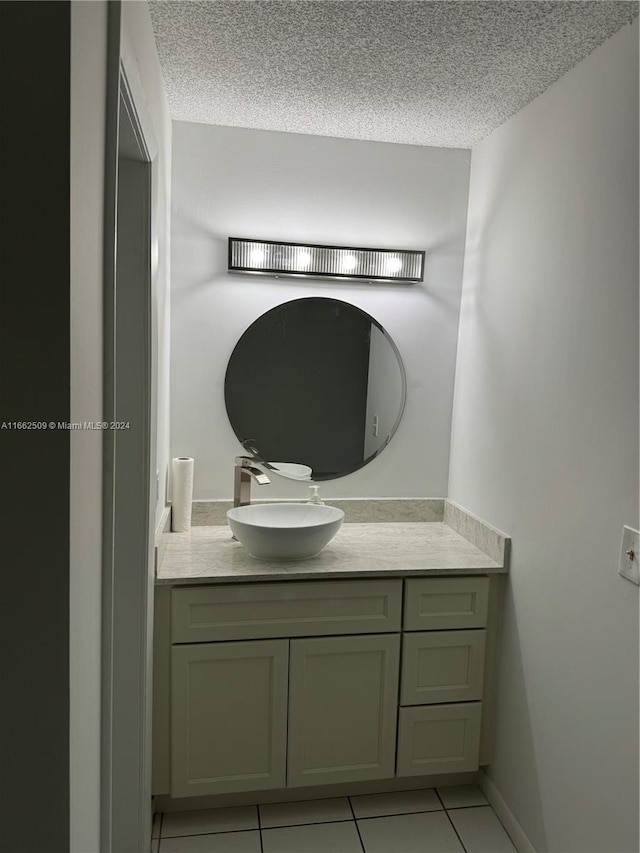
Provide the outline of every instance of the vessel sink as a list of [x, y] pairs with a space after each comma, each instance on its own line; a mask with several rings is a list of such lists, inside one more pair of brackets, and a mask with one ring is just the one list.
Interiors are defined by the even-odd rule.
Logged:
[[337, 533], [344, 519], [344, 511], [330, 506], [304, 503], [246, 505], [227, 511], [228, 522], [232, 532], [253, 557], [272, 560], [299, 560], [314, 556], [320, 552]]

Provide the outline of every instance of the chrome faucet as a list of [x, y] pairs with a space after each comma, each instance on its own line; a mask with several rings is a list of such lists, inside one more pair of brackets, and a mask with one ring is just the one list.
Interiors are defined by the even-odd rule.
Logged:
[[269, 477], [255, 465], [255, 460], [249, 457], [241, 456], [235, 457], [234, 476], [234, 507], [245, 506], [250, 504], [251, 500], [251, 483], [252, 479], [261, 485], [270, 483]]

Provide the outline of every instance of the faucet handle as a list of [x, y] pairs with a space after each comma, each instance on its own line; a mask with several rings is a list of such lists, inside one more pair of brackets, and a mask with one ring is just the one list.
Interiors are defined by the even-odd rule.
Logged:
[[[268, 462], [259, 456], [256, 450], [256, 454], [252, 457], [238, 456], [235, 459], [235, 464], [241, 467], [250, 467], [256, 463], [261, 465], [268, 470], [277, 471], [277, 469]], [[254, 448], [247, 447], [247, 448], [251, 453]]]
[[255, 464], [255, 460], [249, 457], [243, 456], [236, 456], [234, 462], [237, 467], [241, 467], [246, 468], [251, 467]]

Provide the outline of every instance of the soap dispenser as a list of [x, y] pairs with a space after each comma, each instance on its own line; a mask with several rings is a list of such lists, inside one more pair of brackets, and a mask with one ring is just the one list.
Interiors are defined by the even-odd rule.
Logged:
[[311, 493], [309, 498], [308, 503], [312, 504], [321, 505], [325, 505], [319, 495], [319, 488], [316, 484], [309, 487]]

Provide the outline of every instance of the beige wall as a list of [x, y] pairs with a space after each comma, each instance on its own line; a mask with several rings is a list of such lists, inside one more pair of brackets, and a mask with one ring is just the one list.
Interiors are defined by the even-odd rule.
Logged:
[[513, 555], [502, 645], [496, 750], [490, 776], [537, 851], [609, 852], [638, 850], [638, 589], [616, 573], [623, 524], [638, 525], [638, 20], [610, 39], [472, 151], [469, 212], [454, 409], [449, 496], [513, 536]]

